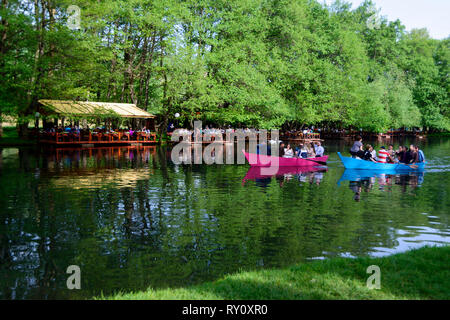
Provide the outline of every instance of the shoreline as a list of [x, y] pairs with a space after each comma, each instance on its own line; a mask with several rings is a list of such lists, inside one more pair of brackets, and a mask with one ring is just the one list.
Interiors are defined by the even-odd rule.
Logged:
[[[450, 271], [447, 264], [450, 259], [450, 246], [425, 247], [379, 258], [338, 258], [300, 263], [290, 267], [275, 269], [262, 269], [254, 271], [241, 271], [224, 276], [220, 279], [186, 287], [161, 289], [150, 289], [127, 293], [123, 292], [105, 296], [94, 297], [94, 299], [117, 300], [230, 300], [358, 300], [395, 300], [450, 299]], [[367, 289], [367, 279], [372, 275], [366, 272], [370, 265], [377, 265], [380, 269], [380, 289]]]
[[[36, 146], [40, 144], [36, 140], [32, 140], [20, 139], [15, 131], [13, 134], [7, 134], [0, 138], [0, 147], [11, 147], [32, 146]], [[420, 137], [416, 137], [412, 135], [410, 136], [391, 136], [385, 139], [400, 138], [405, 138], [407, 137], [412, 138], [416, 138], [425, 139], [428, 137], [439, 137], [443, 138], [450, 137], [450, 132], [442, 132], [438, 133], [433, 133], [425, 134]], [[174, 143], [168, 138], [164, 136], [161, 142], [158, 136], [157, 142], [152, 145], [162, 145]], [[320, 140], [324, 142], [327, 141], [343, 140], [347, 140], [352, 137], [347, 137], [329, 138], [325, 137]], [[284, 139], [280, 138], [280, 140], [284, 140], [288, 141], [291, 139]], [[7, 129], [6, 131], [12, 131]]]

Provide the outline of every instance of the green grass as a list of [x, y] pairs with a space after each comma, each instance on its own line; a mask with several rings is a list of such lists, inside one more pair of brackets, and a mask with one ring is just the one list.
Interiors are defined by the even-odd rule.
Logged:
[[28, 145], [32, 145], [36, 142], [33, 141], [21, 139], [18, 136], [18, 135], [17, 131], [15, 127], [3, 127], [3, 135], [0, 139], [0, 146], [5, 146]]
[[[110, 296], [101, 296], [96, 299], [151, 299], [178, 300], [229, 299], [233, 300], [248, 299], [264, 300], [281, 299], [295, 300], [300, 299], [450, 299], [450, 273], [449, 269], [450, 253], [450, 246], [445, 247], [428, 247], [381, 258], [338, 258], [309, 262], [282, 269], [272, 269], [244, 272], [228, 275], [218, 280], [184, 288], [173, 288], [157, 290], [149, 289], [141, 292], [121, 293]], [[381, 289], [368, 289], [366, 285], [367, 278], [371, 275], [365, 272], [370, 265], [379, 265], [381, 272]]]

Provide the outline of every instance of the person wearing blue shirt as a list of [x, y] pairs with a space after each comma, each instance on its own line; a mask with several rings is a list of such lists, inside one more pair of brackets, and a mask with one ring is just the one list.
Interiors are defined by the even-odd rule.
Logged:
[[417, 162], [425, 162], [425, 158], [424, 154], [422, 150], [420, 150], [418, 146], [415, 146], [416, 152], [418, 153], [418, 157], [419, 161]]
[[296, 149], [296, 151], [295, 153], [298, 158], [307, 158], [308, 151], [305, 147], [304, 144], [301, 143]]

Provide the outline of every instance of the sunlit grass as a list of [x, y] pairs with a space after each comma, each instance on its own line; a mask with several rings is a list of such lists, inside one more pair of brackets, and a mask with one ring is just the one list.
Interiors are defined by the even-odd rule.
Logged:
[[[450, 273], [449, 269], [450, 253], [450, 246], [446, 247], [429, 247], [381, 258], [337, 258], [306, 263], [282, 269], [272, 269], [238, 273], [226, 276], [219, 280], [185, 288], [175, 288], [156, 290], [150, 289], [140, 292], [120, 293], [115, 295], [97, 297], [101, 299], [148, 299], [181, 300], [254, 299], [258, 300], [275, 299], [417, 299], [450, 299]], [[367, 279], [370, 275], [365, 272], [370, 265], [378, 265], [381, 270], [381, 289], [368, 289], [366, 283]]]

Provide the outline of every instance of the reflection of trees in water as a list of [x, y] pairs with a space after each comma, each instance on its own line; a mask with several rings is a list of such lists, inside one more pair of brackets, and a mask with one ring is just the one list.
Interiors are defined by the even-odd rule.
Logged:
[[[1, 185], [0, 207], [6, 208], [0, 215], [0, 250], [2, 261], [0, 271], [3, 279], [7, 279], [2, 286], [0, 297], [59, 297], [105, 293], [115, 290], [144, 289], [151, 285], [155, 287], [176, 286], [214, 278], [239, 269], [289, 265], [310, 256], [335, 255], [342, 251], [364, 256], [373, 246], [393, 246], [395, 239], [390, 221], [394, 221], [395, 227], [415, 222], [417, 218], [413, 212], [406, 213], [400, 222], [395, 211], [377, 212], [362, 209], [353, 202], [342, 201], [335, 186], [337, 174], [329, 171], [320, 185], [306, 183], [301, 189], [297, 179], [286, 181], [283, 189], [275, 182], [263, 188], [243, 187], [240, 180], [247, 170], [245, 166], [219, 166], [173, 165], [166, 149], [158, 148], [153, 152], [147, 154], [138, 149], [116, 150], [88, 151], [68, 151], [59, 155], [26, 151], [19, 153], [21, 172], [1, 171], [2, 179], [12, 182], [7, 186]], [[103, 184], [75, 188], [68, 179], [66, 184], [51, 183], [63, 177], [75, 177], [80, 174], [88, 179], [95, 174], [102, 174], [106, 170], [121, 171], [139, 176], [130, 184], [124, 185], [105, 180]], [[67, 276], [64, 271], [71, 264], [81, 265], [83, 290], [69, 292], [65, 287]], [[139, 175], [145, 167], [155, 174]], [[38, 163], [40, 174], [35, 169]]]

